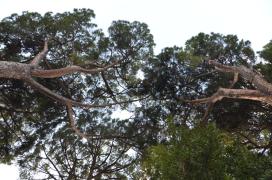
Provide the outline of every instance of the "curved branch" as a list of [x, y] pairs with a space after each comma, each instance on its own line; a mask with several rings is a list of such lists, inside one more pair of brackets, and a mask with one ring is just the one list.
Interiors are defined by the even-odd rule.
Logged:
[[66, 102], [72, 101], [71, 100], [67, 98], [57, 94], [58, 93], [55, 93], [41, 84], [34, 80], [35, 79], [30, 78], [28, 79], [26, 79], [26, 81], [30, 86], [34, 88], [38, 91], [46, 96], [63, 104], [66, 104]]
[[96, 74], [96, 73], [105, 71], [110, 68], [114, 66], [120, 62], [117, 61], [109, 65], [103, 67], [92, 69], [87, 69], [83, 68], [80, 66], [73, 66], [62, 68], [50, 70], [43, 70], [35, 69], [31, 70], [31, 76], [43, 78], [55, 78], [63, 76], [69, 74], [75, 73], [77, 72], [89, 74]]
[[81, 138], [85, 138], [87, 141], [89, 138], [89, 136], [84, 133], [83, 133], [77, 128], [75, 124], [74, 117], [73, 118], [74, 114], [72, 109], [72, 105], [71, 103], [67, 103], [67, 111], [71, 127], [77, 135], [81, 137]]
[[45, 40], [44, 45], [44, 47], [42, 51], [36, 55], [32, 61], [30, 63], [31, 65], [38, 66], [38, 65], [40, 62], [46, 55], [48, 51], [48, 42], [49, 41]]
[[[272, 84], [271, 84], [264, 79], [261, 75], [248, 68], [244, 66], [237, 66], [237, 67], [225, 65], [219, 63], [214, 60], [209, 60], [209, 64], [214, 65], [216, 70], [219, 71], [226, 73], [230, 72], [234, 73], [234, 78], [231, 84], [228, 89], [224, 88], [219, 88], [216, 93], [209, 97], [205, 98], [188, 101], [188, 100], [184, 101], [194, 104], [199, 104], [208, 103], [208, 108], [206, 111], [202, 120], [202, 123], [205, 124], [207, 123], [207, 118], [209, 114], [213, 107], [213, 104], [223, 99], [223, 98], [240, 99], [244, 99], [262, 102], [267, 104], [272, 105]], [[252, 83], [256, 88], [256, 90], [242, 89], [231, 89], [238, 80], [238, 75], [240, 74], [242, 78], [250, 83]]]
[[116, 105], [124, 104], [138, 101], [144, 99], [144, 98], [137, 99], [133, 100], [123, 101], [111, 103], [101, 104], [93, 104], [78, 102], [60, 95], [52, 91], [36, 81], [34, 79], [30, 78], [26, 80], [26, 81], [30, 86], [36, 88], [37, 90], [38, 91], [46, 96], [59, 102], [63, 104], [63, 105], [67, 105], [68, 102], [74, 106], [85, 108], [99, 108], [108, 107]]
[[[88, 139], [92, 137], [101, 139], [101, 135], [87, 135], [81, 132], [76, 126], [73, 116], [73, 106], [84, 108], [101, 108], [133, 102], [141, 100], [146, 98], [146, 97], [138, 99], [119, 102], [117, 101], [106, 80], [104, 79], [107, 89], [112, 96], [114, 103], [109, 103], [94, 105], [96, 104], [84, 103], [75, 101], [70, 98], [65, 97], [56, 93], [34, 80], [32, 77], [49, 78], [55, 78], [74, 73], [79, 72], [79, 73], [94, 74], [101, 72], [103, 77], [103, 72], [112, 67], [120, 63], [117, 61], [115, 61], [111, 64], [105, 66], [97, 65], [90, 63], [85, 64], [81, 66], [74, 66], [66, 67], [58, 69], [44, 70], [38, 69], [38, 66], [41, 61], [46, 55], [48, 51], [48, 43], [47, 39], [44, 43], [44, 47], [42, 51], [36, 55], [32, 61], [28, 64], [12, 62], [2, 61], [0, 64], [0, 78], [7, 78], [23, 80], [38, 91], [48, 97], [66, 106], [67, 106], [67, 112], [70, 120], [71, 126], [75, 133], [81, 137]], [[126, 138], [123, 136], [118, 136], [111, 135], [102, 137], [105, 139], [114, 138]], [[0, 106], [1, 109], [1, 103]]]

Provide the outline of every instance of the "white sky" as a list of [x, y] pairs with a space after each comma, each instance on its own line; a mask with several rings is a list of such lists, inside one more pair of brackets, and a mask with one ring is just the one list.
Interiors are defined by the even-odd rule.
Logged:
[[[250, 40], [255, 51], [259, 51], [266, 44], [272, 39], [272, 0], [42, 0], [0, 0], [0, 19], [8, 16], [14, 13], [20, 13], [23, 11], [35, 11], [43, 14], [48, 11], [57, 12], [71, 11], [74, 8], [88, 8], [93, 9], [96, 15], [95, 22], [105, 33], [113, 20], [127, 20], [132, 21], [137, 20], [148, 24], [156, 44], [156, 53], [160, 52], [162, 48], [175, 45], [184, 46], [185, 41], [201, 32], [209, 33], [213, 32], [225, 34], [236, 34], [241, 39]], [[0, 165], [0, 179], [12, 180], [17, 178], [10, 176], [13, 175], [18, 176], [12, 167], [10, 171]]]
[[96, 15], [95, 22], [106, 32], [112, 21], [121, 19], [131, 21], [135, 20], [147, 23], [155, 40], [157, 54], [164, 47], [173, 45], [184, 46], [185, 41], [200, 32], [208, 33], [213, 32], [225, 34], [235, 34], [242, 39], [250, 40], [255, 51], [259, 51], [267, 43], [272, 39], [272, 0], [43, 0], [0, 0], [1, 4], [0, 11], [0, 18], [8, 16], [12, 13], [20, 13], [25, 10], [36, 11], [43, 14], [48, 11], [57, 12], [69, 11], [75, 8], [89, 8], [93, 9]]

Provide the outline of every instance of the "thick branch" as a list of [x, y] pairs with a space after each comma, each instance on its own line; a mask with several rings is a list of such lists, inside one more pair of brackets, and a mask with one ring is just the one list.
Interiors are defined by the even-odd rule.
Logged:
[[0, 61], [0, 78], [8, 78], [13, 79], [24, 80], [30, 77], [30, 73], [33, 66], [32, 66], [29, 64], [25, 64], [16, 62], [8, 61]]
[[[202, 119], [202, 124], [205, 125], [208, 123], [208, 117], [213, 108], [215, 102], [208, 102], [208, 106]], [[231, 83], [229, 87], [230, 88], [232, 88], [238, 80], [239, 74], [236, 72], [235, 71], [233, 81]]]
[[44, 47], [42, 51], [34, 57], [34, 58], [31, 62], [30, 64], [36, 66], [38, 66], [41, 61], [46, 55], [48, 51], [48, 42], [49, 41], [45, 40], [44, 45]]
[[89, 74], [96, 74], [96, 73], [105, 71], [110, 68], [114, 66], [120, 62], [115, 61], [117, 62], [115, 62], [111, 64], [100, 68], [92, 69], [86, 69], [79, 66], [73, 66], [62, 68], [50, 70], [45, 70], [33, 69], [31, 72], [31, 76], [39, 77], [44, 78], [53, 78], [60, 77], [65, 75], [74, 73], [79, 72]]
[[229, 88], [233, 88], [233, 87], [236, 83], [238, 81], [239, 73], [235, 72], [237, 73], [234, 73], [234, 78], [229, 87]]
[[211, 97], [193, 100], [191, 101], [190, 102], [194, 104], [209, 103], [214, 103], [223, 99], [223, 98], [242, 99], [252, 100], [257, 101], [264, 102], [268, 104], [272, 105], [272, 96], [268, 96], [257, 90], [239, 89], [233, 89], [219, 88], [217, 92], [212, 95]]
[[[193, 104], [198, 104], [207, 103], [208, 107], [202, 120], [202, 123], [205, 124], [207, 123], [207, 118], [209, 113], [212, 109], [213, 108], [213, 104], [225, 98], [240, 99], [244, 99], [262, 102], [267, 104], [272, 105], [272, 84], [268, 83], [261, 75], [248, 68], [244, 66], [240, 66], [236, 67], [224, 65], [217, 62], [213, 60], [209, 60], [209, 64], [214, 65], [216, 70], [220, 71], [225, 73], [230, 72], [234, 73], [234, 77], [233, 81], [229, 87], [228, 89], [224, 88], [219, 88], [216, 93], [215, 93], [211, 96], [207, 98], [198, 99], [190, 101], [186, 101]], [[240, 74], [242, 78], [251, 83], [256, 87], [256, 90], [242, 89], [231, 89], [238, 80], [238, 75]]]
[[[24, 80], [26, 82], [32, 87], [39, 91], [41, 93], [48, 97], [61, 103], [67, 107], [67, 111], [71, 126], [75, 133], [81, 137], [86, 139], [91, 138], [97, 138], [101, 139], [101, 135], [87, 135], [83, 133], [77, 128], [74, 120], [73, 106], [84, 108], [98, 108], [124, 104], [125, 103], [129, 103], [141, 100], [139, 99], [119, 102], [113, 97], [115, 102], [113, 103], [100, 104], [98, 105], [87, 103], [78, 102], [60, 95], [52, 91], [46, 87], [34, 80], [32, 77], [51, 78], [55, 78], [63, 76], [69, 74], [78, 72], [82, 73], [91, 74], [95, 74], [100, 72], [104, 73], [103, 72], [119, 63], [120, 62], [116, 61], [109, 65], [102, 67], [98, 65], [95, 65], [96, 68], [89, 69], [91, 64], [86, 64], [82, 66], [72, 66], [58, 69], [50, 70], [41, 70], [37, 68], [40, 62], [46, 55], [48, 51], [48, 44], [46, 40], [42, 51], [32, 60], [30, 64], [25, 64], [21, 63], [11, 62], [4, 61], [0, 62], [0, 78], [7, 78]], [[109, 135], [102, 138], [126, 138], [123, 136], [119, 136]], [[107, 89], [110, 90], [110, 89], [106, 82]]]
[[256, 89], [260, 91], [265, 94], [270, 95], [272, 94], [272, 84], [268, 83], [261, 75], [248, 68], [244, 66], [240, 66], [236, 67], [224, 65], [217, 62], [213, 60], [210, 60], [209, 63], [215, 66], [216, 70], [223, 72], [228, 72], [239, 73], [242, 77], [242, 78], [251, 83], [256, 87]]

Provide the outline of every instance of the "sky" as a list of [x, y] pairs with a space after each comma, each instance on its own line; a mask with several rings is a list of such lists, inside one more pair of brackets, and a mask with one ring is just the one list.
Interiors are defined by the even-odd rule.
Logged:
[[[214, 32], [224, 34], [235, 34], [241, 39], [252, 41], [252, 46], [255, 51], [260, 51], [265, 44], [272, 40], [272, 0], [42, 0], [0, 0], [1, 5], [0, 10], [0, 20], [14, 13], [20, 14], [23, 11], [34, 11], [43, 14], [48, 11], [57, 12], [71, 11], [75, 8], [88, 8], [93, 9], [96, 15], [94, 22], [106, 33], [108, 28], [113, 20], [119, 20], [138, 21], [147, 23], [153, 35], [156, 44], [155, 53], [159, 53], [162, 48], [176, 45], [183, 46], [187, 40], [201, 32], [208, 33]], [[14, 180], [18, 177], [18, 173], [15, 167], [11, 166], [6, 166], [0, 165], [0, 180]]]
[[44, 1], [38, 0], [0, 0], [1, 4], [0, 19], [8, 16], [13, 13], [20, 13], [23, 11], [35, 11], [43, 14], [48, 11], [57, 12], [71, 11], [74, 8], [88, 8], [93, 9], [96, 15], [95, 22], [105, 33], [113, 20], [127, 20], [132, 21], [137, 20], [148, 24], [156, 44], [155, 52], [159, 53], [162, 48], [175, 45], [184, 46], [185, 41], [201, 32], [209, 33], [212, 32], [224, 34], [236, 34], [241, 39], [250, 40], [255, 51], [259, 51], [266, 44], [272, 39], [272, 0], [48, 0]]

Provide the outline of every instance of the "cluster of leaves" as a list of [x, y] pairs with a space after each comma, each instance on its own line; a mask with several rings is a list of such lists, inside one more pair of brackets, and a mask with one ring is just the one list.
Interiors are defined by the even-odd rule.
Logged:
[[271, 155], [266, 156], [262, 156], [252, 152], [238, 142], [232, 137], [226, 133], [220, 131], [212, 125], [204, 128], [203, 127], [199, 127], [191, 129], [185, 128], [181, 126], [177, 126], [170, 120], [168, 124], [167, 134], [168, 140], [160, 145], [149, 147], [149, 155], [146, 159], [143, 166], [146, 174], [150, 176], [153, 179], [223, 179], [248, 179], [252, 178], [254, 179], [271, 177], [272, 173], [271, 168], [272, 165], [271, 160]]
[[[0, 161], [7, 164], [16, 159], [21, 169], [21, 179], [28, 179], [37, 173], [43, 174], [44, 179], [125, 179], [129, 177], [139, 178], [147, 175], [154, 179], [242, 179], [271, 177], [270, 151], [271, 147], [271, 107], [251, 101], [224, 99], [214, 105], [213, 111], [209, 114], [208, 119], [213, 125], [205, 127], [198, 126], [207, 108], [206, 105], [193, 106], [185, 100], [195, 99], [210, 96], [220, 87], [228, 87], [233, 78], [232, 74], [223, 74], [216, 72], [206, 62], [208, 58], [217, 59], [223, 64], [232, 65], [254, 65], [272, 83], [271, 70], [271, 41], [260, 54], [268, 63], [256, 64], [256, 58], [249, 41], [239, 40], [236, 35], [208, 34], [200, 33], [187, 41], [184, 47], [167, 47], [157, 55], [153, 55], [154, 40], [146, 24], [138, 22], [114, 21], [108, 30], [109, 36], [105, 35], [92, 21], [95, 16], [93, 11], [88, 9], [76, 9], [72, 12], [41, 14], [25, 12], [21, 15], [15, 14], [0, 21], [0, 61], [11, 61], [27, 63], [43, 48], [44, 39], [49, 39], [49, 53], [40, 66], [46, 70], [74, 65], [88, 64], [88, 68], [96, 68], [118, 60], [120, 64], [105, 72], [90, 76], [83, 76], [77, 73], [54, 79], [36, 79], [42, 84], [55, 92], [72, 99], [83, 102], [97, 104], [124, 101], [139, 97], [139, 103], [119, 104], [121, 109], [133, 112], [131, 117], [124, 120], [114, 119], [111, 115], [115, 108], [96, 108], [89, 110], [75, 108], [76, 124], [79, 129], [92, 137], [89, 141], [80, 139], [71, 129], [65, 107], [37, 92], [23, 82], [9, 79], [0, 79]], [[248, 82], [239, 80], [233, 88], [255, 88]], [[144, 75], [141, 80], [139, 73]]]

